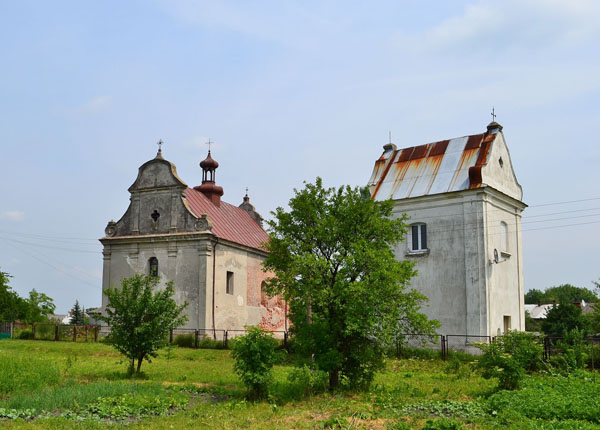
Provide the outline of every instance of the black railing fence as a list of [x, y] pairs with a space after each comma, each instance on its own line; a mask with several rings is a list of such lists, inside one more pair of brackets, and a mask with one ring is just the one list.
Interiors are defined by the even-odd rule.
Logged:
[[[110, 333], [110, 327], [102, 325], [71, 325], [44, 323], [0, 322], [0, 334], [6, 335], [0, 338], [10, 337], [20, 339], [80, 342], [99, 342]], [[409, 333], [397, 335], [394, 348], [396, 356], [401, 357], [415, 354], [416, 350], [437, 354], [446, 361], [451, 351], [457, 351], [475, 354], [480, 352], [476, 345], [480, 343], [489, 343], [494, 341], [495, 337], [465, 334], [438, 334], [433, 335]], [[226, 349], [230, 346], [229, 341], [245, 334], [246, 329], [207, 329], [175, 328], [169, 332], [168, 342], [182, 347], [199, 348], [217, 348]], [[560, 337], [549, 337], [539, 336], [538, 340], [543, 346], [543, 359], [548, 360], [555, 356], [562, 355], [574, 340]], [[600, 337], [587, 337], [576, 341], [588, 348], [588, 354], [592, 369], [597, 368], [600, 363]], [[283, 330], [270, 330], [275, 338], [281, 341], [282, 347], [289, 351], [291, 335], [289, 331]]]

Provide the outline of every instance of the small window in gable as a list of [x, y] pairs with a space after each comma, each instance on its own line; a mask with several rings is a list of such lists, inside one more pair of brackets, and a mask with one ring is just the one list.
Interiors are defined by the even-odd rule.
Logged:
[[422, 223], [417, 223], [410, 226], [409, 238], [408, 239], [409, 250], [413, 252], [423, 251], [427, 251], [427, 228], [426, 224]]
[[234, 287], [234, 273], [229, 271], [227, 271], [226, 282], [226, 293], [229, 294], [233, 295]]
[[158, 275], [158, 259], [155, 257], [151, 257], [149, 260], [149, 276], [153, 277], [157, 277]]
[[499, 164], [502, 169], [504, 164], [502, 157], [500, 157], [498, 161], [499, 161]]

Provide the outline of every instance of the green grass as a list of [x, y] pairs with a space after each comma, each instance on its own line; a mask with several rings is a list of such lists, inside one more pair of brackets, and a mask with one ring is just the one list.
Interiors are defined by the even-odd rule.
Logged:
[[[600, 429], [596, 417], [600, 415], [598, 403], [600, 382], [587, 373], [568, 379], [540, 376], [527, 379], [522, 391], [494, 393], [497, 381], [484, 379], [477, 374], [470, 362], [474, 357], [458, 357], [447, 363], [433, 357], [389, 360], [385, 371], [377, 375], [372, 390], [362, 393], [340, 392], [306, 396], [301, 386], [287, 380], [293, 368], [287, 364], [275, 366], [273, 387], [268, 401], [252, 403], [245, 400], [243, 386], [233, 372], [233, 363], [228, 350], [173, 348], [162, 350], [156, 359], [142, 366], [143, 378], [129, 379], [126, 374], [127, 364], [110, 346], [104, 344], [7, 340], [0, 342], [0, 363], [10, 363], [11, 374], [18, 381], [0, 393], [0, 409], [21, 411], [24, 417], [37, 419], [0, 420], [0, 427], [11, 429], [161, 429], [289, 429], [341, 428], [354, 429], [414, 429], [455, 424], [465, 429]], [[46, 377], [45, 369], [51, 369], [55, 377]], [[9, 376], [0, 376], [2, 382], [9, 380]], [[572, 414], [556, 412], [573, 410]], [[40, 419], [41, 410], [48, 412]], [[542, 412], [551, 409], [553, 414]]]

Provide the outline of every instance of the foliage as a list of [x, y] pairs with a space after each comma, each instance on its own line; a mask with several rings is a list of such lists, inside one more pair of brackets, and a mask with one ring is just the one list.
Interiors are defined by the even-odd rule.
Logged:
[[13, 291], [9, 285], [10, 274], [0, 271], [0, 321], [14, 321], [22, 317], [25, 313], [25, 301], [14, 291]]
[[328, 376], [326, 372], [311, 368], [307, 364], [292, 370], [288, 376], [288, 380], [293, 386], [293, 390], [297, 393], [303, 396], [309, 396], [326, 391], [328, 383]]
[[43, 293], [40, 293], [33, 289], [29, 293], [29, 297], [25, 299], [26, 305], [26, 316], [22, 319], [26, 322], [33, 323], [47, 321], [48, 319], [46, 315], [54, 313], [56, 307], [53, 302], [53, 299]]
[[232, 356], [235, 360], [234, 368], [235, 372], [239, 375], [242, 381], [249, 391], [250, 398], [262, 398], [268, 394], [268, 387], [272, 380], [271, 369], [278, 359], [276, 348], [276, 341], [272, 338], [272, 334], [263, 330], [258, 327], [248, 327], [246, 335], [237, 338], [233, 347]]
[[127, 393], [119, 396], [111, 397], [101, 397], [95, 402], [89, 405], [84, 409], [84, 413], [100, 418], [116, 420], [120, 420], [155, 415], [166, 416], [170, 410], [183, 408], [188, 402], [188, 397], [180, 394], [175, 394], [167, 396], [161, 395], [152, 396], [148, 395], [142, 395], [131, 393]]
[[552, 308], [547, 312], [546, 317], [541, 326], [542, 330], [547, 336], [554, 337], [561, 337], [573, 329], [583, 330], [587, 334], [588, 326], [588, 320], [584, 317], [580, 308], [570, 303], [566, 302], [567, 303], [561, 303], [557, 306]]
[[174, 337], [173, 342], [176, 345], [180, 347], [192, 348], [195, 344], [195, 335], [193, 334], [179, 334]]
[[77, 299], [72, 310], [70, 324], [73, 325], [84, 325], [85, 323], [85, 315]]
[[537, 320], [531, 317], [529, 311], [525, 311], [525, 330], [529, 332], [540, 332], [541, 330], [541, 326], [542, 322], [541, 320]]
[[583, 330], [574, 329], [565, 333], [564, 337], [555, 341], [550, 340], [553, 344], [553, 348], [561, 353], [551, 357], [551, 362], [554, 367], [560, 370], [568, 372], [577, 369], [581, 369], [586, 366], [588, 359], [593, 353], [593, 345], [589, 344], [584, 341], [584, 334]]
[[58, 366], [54, 363], [45, 359], [34, 356], [30, 356], [25, 360], [21, 357], [12, 355], [0, 354], [0, 395], [20, 391], [28, 391], [35, 390], [50, 384], [54, 384], [58, 383], [60, 376], [60, 372]]
[[539, 303], [546, 304], [552, 303], [555, 301], [558, 303], [572, 303], [584, 301], [594, 303], [599, 301], [598, 295], [593, 291], [586, 288], [577, 287], [569, 284], [562, 284], [562, 285], [551, 287], [542, 292], [541, 290], [535, 289], [530, 289], [525, 295], [525, 304], [535, 304]]
[[403, 407], [399, 410], [400, 413], [405, 414], [423, 414], [428, 416], [451, 417], [467, 418], [471, 419], [487, 415], [487, 411], [483, 405], [477, 402], [467, 401], [453, 401], [449, 400], [437, 401], [428, 400], [423, 402], [410, 404]]
[[513, 411], [524, 417], [548, 420], [584, 420], [596, 423], [600, 423], [600, 384], [594, 382], [592, 374], [585, 372], [579, 372], [567, 378], [562, 376], [529, 378], [523, 382], [522, 390], [510, 392], [506, 391], [495, 393], [488, 400], [488, 404], [491, 411]]
[[324, 189], [321, 178], [317, 178], [315, 184], [307, 184], [303, 190], [295, 190], [295, 195], [289, 202], [289, 213], [280, 207], [273, 213], [274, 220], [268, 222], [270, 229], [270, 239], [266, 246], [269, 254], [264, 264], [265, 270], [272, 270], [276, 276], [268, 281], [267, 291], [272, 295], [281, 294], [289, 306], [296, 351], [329, 374], [331, 388], [338, 386], [340, 372], [351, 386], [369, 386], [376, 371], [382, 369], [385, 350], [392, 346], [394, 338], [401, 333], [419, 332], [429, 334], [438, 326], [437, 321], [430, 321], [418, 310], [427, 298], [414, 290], [407, 290], [408, 282], [416, 273], [411, 262], [396, 260], [392, 247], [402, 239], [406, 230], [405, 219], [392, 219], [392, 202], [370, 200], [367, 189], [345, 187]]
[[478, 362], [478, 366], [482, 371], [482, 375], [487, 378], [497, 377], [499, 381], [499, 388], [508, 390], [512, 390], [518, 388], [526, 372], [538, 370], [541, 364], [543, 350], [542, 346], [536, 337], [530, 333], [514, 331], [510, 331], [505, 334], [497, 337], [490, 343], [482, 343], [477, 345], [483, 353]]
[[103, 290], [109, 301], [106, 311], [106, 315], [98, 316], [98, 319], [105, 321], [112, 327], [107, 340], [122, 354], [131, 360], [130, 372], [133, 373], [136, 359], [137, 363], [136, 374], [139, 375], [143, 360], [150, 361], [150, 357], [156, 357], [159, 349], [163, 347], [170, 330], [187, 322], [187, 316], [181, 314], [187, 304], [177, 305], [173, 298], [174, 292], [173, 282], [169, 282], [164, 290], [155, 291], [159, 281], [158, 277], [138, 275], [122, 280], [121, 288], [111, 288]]

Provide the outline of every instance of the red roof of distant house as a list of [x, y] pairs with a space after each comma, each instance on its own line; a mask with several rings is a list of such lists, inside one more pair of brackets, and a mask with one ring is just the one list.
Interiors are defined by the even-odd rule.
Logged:
[[187, 188], [185, 196], [189, 207], [195, 216], [199, 217], [206, 213], [212, 225], [212, 231], [217, 237], [249, 247], [264, 250], [264, 248], [261, 244], [267, 242], [269, 237], [265, 230], [254, 221], [246, 211], [228, 203], [221, 201], [220, 206], [216, 206], [202, 193], [193, 189]]

